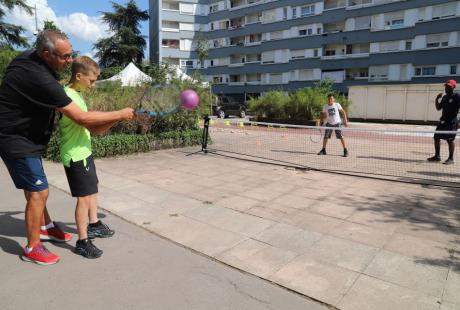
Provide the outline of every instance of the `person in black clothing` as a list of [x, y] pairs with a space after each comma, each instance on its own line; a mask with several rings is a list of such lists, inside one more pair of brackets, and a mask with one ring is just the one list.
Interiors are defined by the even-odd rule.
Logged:
[[71, 240], [71, 235], [62, 231], [50, 218], [46, 208], [46, 204], [48, 196], [48, 182], [44, 172], [41, 158], [49, 141], [53, 128], [56, 110], [64, 114], [79, 124], [86, 127], [97, 126], [112, 121], [128, 120], [134, 118], [134, 109], [128, 108], [111, 112], [83, 112], [66, 94], [63, 88], [58, 82], [57, 72], [64, 70], [72, 61], [72, 47], [66, 36], [62, 33], [50, 30], [46, 30], [38, 34], [37, 39], [36, 50], [25, 52], [15, 58], [7, 67], [4, 78], [0, 87], [0, 155], [7, 168], [16, 188], [23, 190], [27, 201], [25, 215], [27, 243], [22, 256], [24, 260], [46, 265], [57, 263], [60, 257], [49, 251], [40, 243], [40, 239], [60, 241], [67, 241]]
[[449, 157], [443, 164], [450, 165], [454, 163], [454, 154], [456, 133], [458, 126], [458, 121], [457, 117], [460, 107], [460, 94], [454, 92], [456, 85], [456, 80], [448, 80], [445, 84], [445, 95], [439, 93], [435, 100], [435, 106], [438, 111], [442, 109], [442, 115], [435, 131], [452, 131], [452, 133], [435, 133], [434, 137], [435, 155], [429, 158], [428, 161], [433, 162], [441, 162], [440, 151], [440, 140], [443, 139], [447, 141], [449, 148]]

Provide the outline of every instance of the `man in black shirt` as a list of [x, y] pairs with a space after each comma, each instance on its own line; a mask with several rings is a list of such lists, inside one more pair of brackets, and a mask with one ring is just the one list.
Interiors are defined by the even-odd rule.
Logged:
[[57, 263], [60, 257], [48, 251], [40, 242], [40, 239], [60, 241], [67, 241], [71, 240], [71, 235], [63, 232], [50, 218], [46, 209], [46, 203], [48, 196], [48, 185], [41, 158], [49, 141], [53, 129], [55, 110], [59, 111], [81, 125], [86, 127], [95, 126], [112, 121], [128, 120], [134, 117], [134, 109], [128, 108], [111, 112], [83, 112], [65, 93], [63, 87], [57, 82], [57, 73], [68, 67], [72, 60], [72, 47], [66, 36], [59, 32], [47, 30], [40, 33], [37, 38], [37, 50], [25, 52], [14, 59], [7, 68], [4, 78], [0, 87], [0, 155], [6, 165], [16, 187], [23, 190], [27, 201], [25, 214], [27, 242], [22, 259], [45, 265]]
[[435, 155], [432, 157], [428, 158], [428, 161], [435, 162], [441, 161], [440, 152], [440, 140], [443, 139], [447, 141], [449, 148], [449, 157], [443, 164], [449, 165], [454, 163], [454, 154], [456, 133], [458, 126], [458, 121], [457, 117], [460, 107], [460, 94], [454, 92], [456, 85], [456, 80], [448, 80], [445, 84], [445, 95], [439, 93], [435, 100], [435, 106], [438, 111], [442, 109], [442, 115], [435, 131], [452, 131], [452, 133], [435, 133], [434, 137]]

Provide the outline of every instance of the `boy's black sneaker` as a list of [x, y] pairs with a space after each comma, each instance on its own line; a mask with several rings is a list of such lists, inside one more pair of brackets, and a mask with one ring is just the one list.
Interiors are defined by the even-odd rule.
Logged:
[[327, 154], [325, 149], [323, 149], [325, 148], [321, 149], [319, 153], [316, 155], [326, 155]]
[[448, 158], [443, 164], [447, 165], [451, 165], [454, 164], [454, 160], [452, 158]]
[[343, 157], [348, 157], [349, 154], [347, 149], [345, 147]]
[[435, 155], [436, 156], [433, 156], [427, 159], [428, 161], [433, 162], [440, 162], [441, 160], [441, 158], [440, 157]]
[[105, 224], [103, 223], [99, 220], [98, 222], [91, 224], [88, 225], [87, 234], [89, 239], [93, 239], [97, 237], [100, 238], [106, 238], [111, 237], [114, 235], [115, 231], [111, 229]]
[[90, 239], [84, 239], [82, 240], [78, 240], [76, 243], [75, 253], [79, 254], [85, 257], [90, 259], [99, 258], [103, 253], [103, 251], [99, 249], [94, 245]]

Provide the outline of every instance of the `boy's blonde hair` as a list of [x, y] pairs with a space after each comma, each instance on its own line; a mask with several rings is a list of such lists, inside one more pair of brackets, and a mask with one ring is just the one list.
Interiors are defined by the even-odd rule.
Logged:
[[72, 77], [75, 77], [77, 73], [81, 73], [86, 75], [92, 72], [97, 75], [101, 74], [100, 73], [100, 68], [98, 64], [92, 59], [90, 57], [84, 56], [79, 56], [74, 59], [71, 67], [72, 73]]

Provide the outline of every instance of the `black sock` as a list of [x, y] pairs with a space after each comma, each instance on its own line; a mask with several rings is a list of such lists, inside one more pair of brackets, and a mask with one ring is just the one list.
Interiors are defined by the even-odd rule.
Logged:
[[90, 223], [89, 226], [92, 227], [96, 227], [100, 225], [100, 220], [99, 220], [95, 223]]

